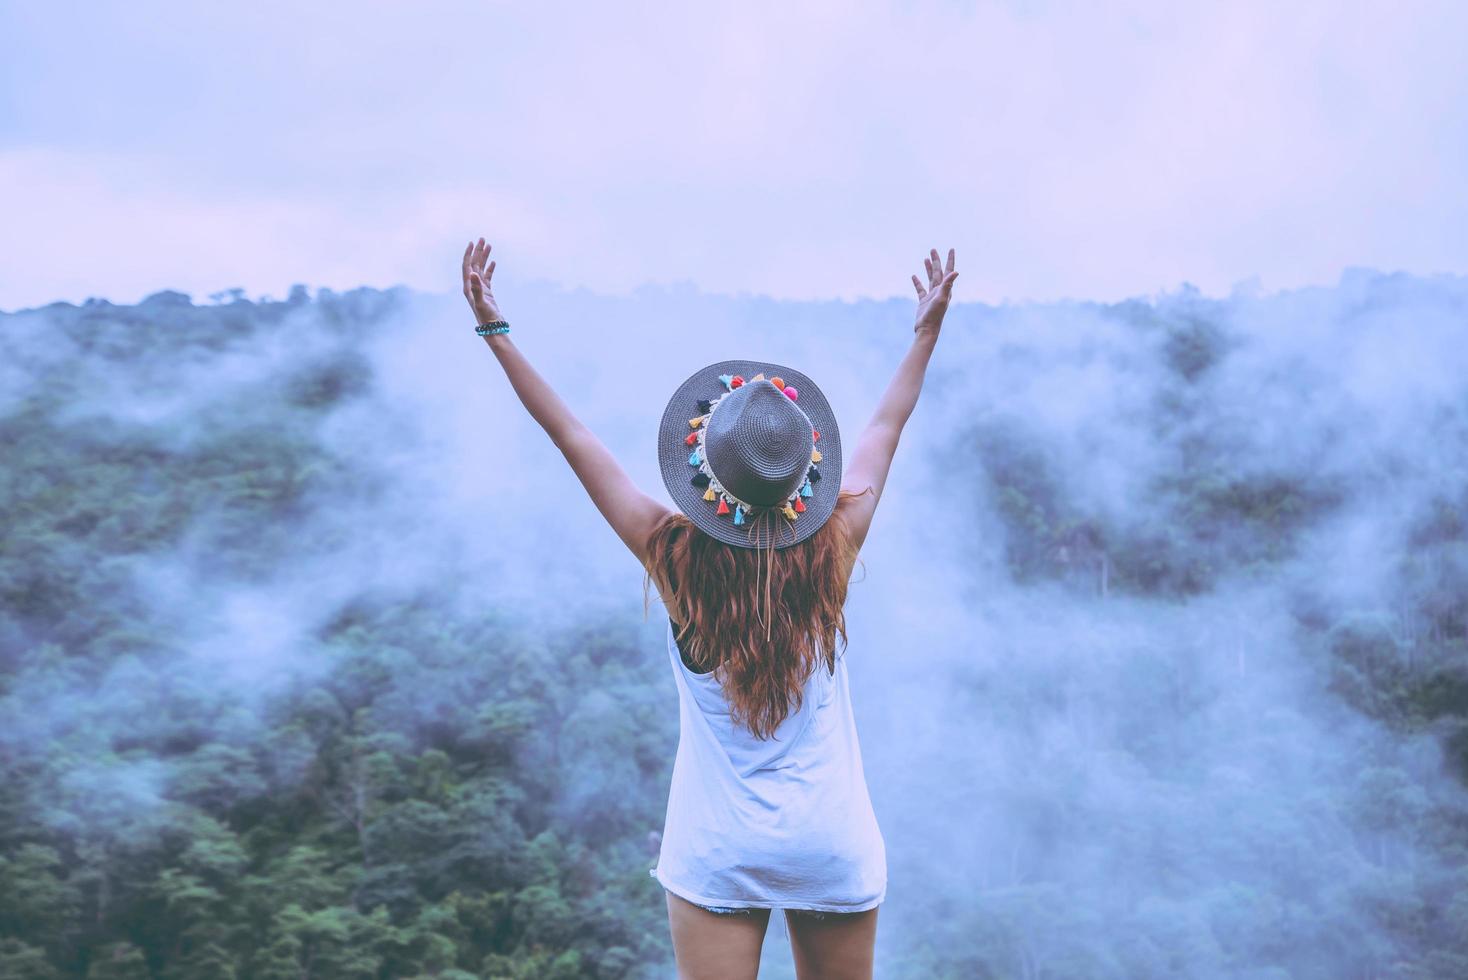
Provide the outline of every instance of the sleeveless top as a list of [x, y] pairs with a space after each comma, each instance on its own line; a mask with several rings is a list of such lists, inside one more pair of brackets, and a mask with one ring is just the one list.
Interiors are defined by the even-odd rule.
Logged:
[[670, 891], [698, 905], [852, 912], [873, 908], [885, 899], [887, 883], [886, 851], [865, 781], [844, 656], [838, 655], [834, 677], [819, 660], [804, 687], [804, 703], [777, 727], [774, 739], [758, 740], [747, 728], [732, 724], [728, 703], [715, 672], [695, 673], [685, 663], [669, 619], [667, 646], [680, 701], [680, 730], [658, 863], [648, 873]]

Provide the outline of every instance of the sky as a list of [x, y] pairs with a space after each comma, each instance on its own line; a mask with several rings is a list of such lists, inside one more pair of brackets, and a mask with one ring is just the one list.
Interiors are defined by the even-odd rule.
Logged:
[[1115, 300], [1192, 285], [1210, 296], [1334, 283], [1353, 266], [1426, 275], [1468, 271], [1468, 71], [1460, 70], [1468, 6], [1454, 3], [956, 3], [532, 4], [466, 3], [11, 3], [0, 4], [0, 309], [12, 310], [96, 296], [127, 304], [167, 287], [205, 299], [228, 288], [281, 299], [295, 283], [341, 290], [363, 285], [456, 294], [463, 246], [481, 235], [496, 246], [496, 289], [532, 281], [625, 296], [645, 284], [685, 283], [714, 294], [848, 300], [910, 296], [928, 248], [955, 249], [962, 274], [954, 301]]

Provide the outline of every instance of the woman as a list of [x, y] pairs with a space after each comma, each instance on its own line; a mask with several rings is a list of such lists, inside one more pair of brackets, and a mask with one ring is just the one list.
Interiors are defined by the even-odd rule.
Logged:
[[918, 299], [914, 339], [844, 468], [838, 428], [821, 391], [801, 372], [767, 362], [723, 361], [699, 370], [676, 390], [662, 418], [658, 449], [664, 480], [676, 510], [637, 489], [603, 444], [580, 422], [515, 347], [492, 293], [491, 249], [482, 238], [465, 247], [462, 284], [478, 326], [522, 402], [564, 455], [602, 514], [641, 563], [669, 613], [668, 651], [680, 698], [680, 733], [658, 866], [648, 872], [664, 886], [679, 975], [694, 978], [755, 978], [771, 909], [784, 910], [799, 977], [871, 977], [878, 907], [886, 894], [886, 851], [868, 796], [847, 683], [843, 608], [847, 585], [882, 491], [899, 436], [915, 405], [957, 276], [952, 248], [944, 268], [935, 249], [926, 260], [927, 284], [912, 276]]

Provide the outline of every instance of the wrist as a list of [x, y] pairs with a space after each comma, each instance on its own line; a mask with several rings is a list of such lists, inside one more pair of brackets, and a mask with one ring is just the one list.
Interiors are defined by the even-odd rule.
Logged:
[[506, 336], [510, 330], [510, 323], [497, 314], [479, 321], [474, 328], [476, 334], [487, 341], [500, 337]]
[[914, 327], [914, 344], [925, 344], [930, 345], [935, 344], [940, 330], [939, 326], [930, 324], [920, 324]]

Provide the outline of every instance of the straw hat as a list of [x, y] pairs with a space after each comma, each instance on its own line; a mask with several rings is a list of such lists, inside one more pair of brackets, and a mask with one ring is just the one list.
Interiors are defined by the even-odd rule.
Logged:
[[837, 423], [827, 400], [817, 386], [800, 371], [768, 362], [728, 359], [703, 367], [680, 385], [671, 398], [661, 421], [658, 449], [662, 475], [674, 503], [702, 531], [727, 544], [749, 548], [784, 548], [806, 539], [824, 524], [834, 510], [841, 481], [841, 449]]

